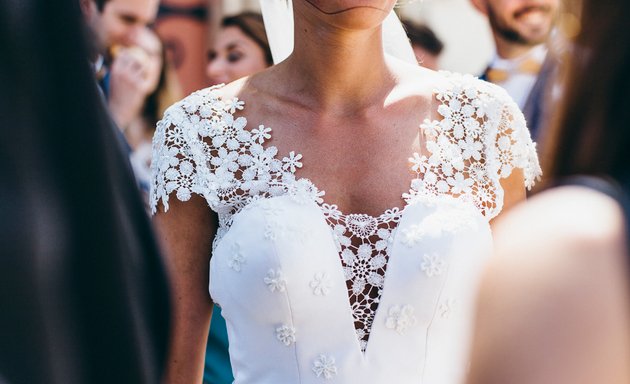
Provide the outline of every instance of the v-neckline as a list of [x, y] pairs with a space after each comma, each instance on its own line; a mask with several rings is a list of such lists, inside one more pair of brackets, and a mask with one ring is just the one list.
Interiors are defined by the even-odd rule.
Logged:
[[[388, 266], [391, 261], [390, 249], [404, 212], [409, 203], [405, 197], [405, 193], [401, 193], [403, 205], [387, 208], [377, 216], [364, 213], [343, 213], [336, 204], [324, 201], [325, 190], [321, 190], [307, 177], [298, 177], [298, 173], [302, 166], [302, 161], [307, 161], [300, 152], [290, 150], [283, 160], [287, 169], [282, 168], [293, 176], [293, 184], [303, 183], [312, 186], [315, 191], [313, 198], [329, 229], [337, 250], [336, 257], [345, 279], [347, 308], [353, 320], [354, 339], [362, 356], [366, 356], [374, 322], [380, 310], [386, 282]], [[273, 142], [273, 128], [263, 124], [250, 124], [246, 116], [242, 116], [245, 120], [243, 127], [252, 137], [252, 143], [256, 142], [255, 135], [262, 135], [267, 139], [259, 143], [263, 151], [271, 151], [277, 159], [281, 157], [276, 146], [272, 144], [264, 145], [266, 141]], [[352, 279], [357, 273], [357, 269], [361, 271], [374, 266], [374, 260], [384, 259], [383, 266], [370, 271], [369, 275], [357, 280]], [[418, 180], [421, 176], [420, 169], [408, 168], [416, 176], [409, 181], [409, 191], [411, 191], [414, 180]], [[338, 227], [344, 223], [346, 229], [350, 229], [351, 236], [344, 236], [349, 240], [344, 244], [343, 236], [345, 232], [339, 233]], [[422, 124], [418, 123], [419, 143], [427, 136], [422, 133]], [[362, 257], [361, 253], [367, 246], [371, 247], [369, 258]], [[385, 231], [388, 231], [388, 238], [372, 241]], [[377, 247], [378, 241], [390, 241], [384, 248]], [[420, 159], [421, 155], [414, 151], [409, 159]], [[362, 314], [370, 311], [371, 315], [365, 319], [357, 318]], [[354, 288], [357, 284], [366, 287], [358, 293]], [[246, 108], [246, 103], [235, 97], [234, 102], [242, 102], [242, 109]], [[361, 222], [370, 228], [362, 233]], [[362, 306], [358, 299], [362, 296], [366, 304]], [[375, 284], [367, 284], [370, 277]], [[372, 289], [377, 289], [376, 295], [371, 294]], [[247, 129], [247, 126], [256, 126], [259, 128]], [[349, 257], [349, 251], [357, 257]], [[364, 325], [357, 329], [357, 323]], [[355, 228], [347, 228], [354, 224]], [[359, 268], [352, 268], [358, 264]]]

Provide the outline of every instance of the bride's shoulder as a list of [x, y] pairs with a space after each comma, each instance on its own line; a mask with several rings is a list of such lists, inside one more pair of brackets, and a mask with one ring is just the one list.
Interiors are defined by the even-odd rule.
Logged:
[[238, 98], [239, 94], [241, 93], [247, 82], [247, 78], [242, 78], [226, 84], [224, 83], [211, 86], [193, 92], [178, 103], [182, 104], [200, 102], [224, 102]]
[[470, 74], [447, 71], [448, 70], [441, 70], [436, 72], [438, 78], [436, 90], [439, 96], [441, 91], [445, 97], [461, 96], [471, 100], [478, 97], [482, 97], [487, 99], [494, 100], [502, 104], [511, 103], [512, 99], [503, 88], [495, 84], [490, 83]]
[[440, 102], [447, 102], [453, 99], [466, 100], [470, 101], [480, 99], [486, 102], [496, 102], [497, 105], [507, 105], [512, 103], [512, 99], [503, 88], [491, 83], [482, 80], [470, 74], [461, 73], [444, 70], [436, 71], [419, 66], [415, 66], [403, 63], [398, 72], [403, 83], [406, 84], [412, 94], [419, 93], [426, 94], [427, 91], [437, 98]]

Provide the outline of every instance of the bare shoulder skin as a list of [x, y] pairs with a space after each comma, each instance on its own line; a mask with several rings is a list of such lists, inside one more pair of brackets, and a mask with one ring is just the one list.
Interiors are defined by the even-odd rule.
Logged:
[[469, 384], [588, 384], [597, 383], [618, 384], [630, 382], [630, 274], [622, 213], [615, 201], [599, 193], [580, 187], [563, 187], [542, 194], [516, 208], [497, 223], [495, 233], [496, 255], [485, 275], [478, 302], [478, 313]]

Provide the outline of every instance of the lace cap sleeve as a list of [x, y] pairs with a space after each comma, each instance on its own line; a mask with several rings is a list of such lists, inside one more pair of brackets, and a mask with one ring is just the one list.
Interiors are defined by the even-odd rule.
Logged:
[[500, 180], [511, 175], [514, 169], [523, 169], [525, 186], [530, 188], [541, 174], [535, 146], [531, 139], [522, 113], [503, 89], [470, 76], [444, 72], [448, 81], [445, 85], [436, 90], [436, 98], [440, 103], [438, 110], [441, 120], [426, 120], [421, 126], [426, 138], [428, 156], [415, 155], [411, 161], [415, 165], [411, 168], [419, 174], [406, 197], [412, 199], [416, 196], [439, 196], [444, 194], [472, 201], [479, 211], [489, 220], [500, 213], [503, 206], [504, 193]]
[[509, 177], [515, 169], [523, 170], [525, 187], [529, 190], [542, 175], [535, 144], [532, 140], [523, 113], [503, 88], [485, 82], [485, 92], [488, 98], [493, 100], [494, 111], [489, 111], [487, 130], [485, 138], [487, 169], [492, 186], [485, 187], [495, 195], [495, 203], [492, 208], [488, 210], [487, 217], [492, 218], [498, 215], [502, 209], [504, 193], [500, 183], [501, 179]]
[[226, 102], [219, 95], [219, 86], [196, 92], [168, 108], [163, 118], [157, 125], [153, 141], [153, 152], [152, 156], [150, 201], [152, 213], [156, 213], [159, 204], [161, 203], [165, 212], [169, 210], [169, 197], [173, 194], [181, 201], [188, 201], [193, 193], [204, 197], [212, 209], [218, 201], [216, 190], [219, 186], [215, 174], [210, 167], [213, 142], [219, 132], [224, 131], [225, 126], [231, 124], [235, 110], [242, 109], [242, 103], [235, 99]]
[[529, 190], [540, 177], [542, 173], [536, 150], [536, 145], [532, 140], [523, 114], [514, 101], [501, 89], [498, 97], [501, 107], [498, 122], [496, 125], [496, 130], [490, 132], [489, 138], [492, 142], [491, 148], [495, 151], [490, 157], [496, 164], [497, 168], [494, 170], [501, 179], [510, 176], [514, 168], [523, 169], [525, 185]]

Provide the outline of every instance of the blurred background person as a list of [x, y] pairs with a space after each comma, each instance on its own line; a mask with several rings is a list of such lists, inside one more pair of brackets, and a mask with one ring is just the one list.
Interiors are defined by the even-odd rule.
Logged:
[[628, 250], [630, 209], [630, 131], [627, 126], [630, 119], [630, 3], [623, 0], [583, 0], [583, 7], [574, 13], [581, 16], [581, 29], [572, 46], [562, 109], [545, 145], [546, 175], [557, 187], [539, 194], [524, 205], [511, 211], [496, 226], [496, 256], [485, 277], [478, 302], [478, 315], [469, 384], [590, 384], [595, 383], [630, 384], [630, 259]]
[[[273, 62], [261, 14], [250, 12], [244, 12], [236, 15], [225, 17], [222, 22], [213, 46], [208, 53], [207, 75], [211, 85], [229, 83], [242, 77], [247, 76], [271, 66]], [[204, 372], [204, 383], [211, 384], [231, 384], [233, 379], [228, 350], [228, 341], [225, 321], [221, 314], [220, 308], [214, 305], [206, 352]]]
[[471, 0], [473, 5], [482, 13], [487, 16], [492, 32], [496, 49], [496, 54], [481, 77], [482, 79], [499, 85], [504, 88], [517, 103], [523, 112], [532, 136], [536, 140], [540, 138], [546, 119], [547, 93], [553, 80], [557, 63], [553, 56], [549, 54], [547, 44], [559, 14], [560, 0]]
[[165, 109], [184, 96], [177, 78], [167, 59], [162, 41], [154, 31], [145, 27], [138, 34], [136, 38], [136, 45], [124, 49], [134, 50], [133, 54], [141, 56], [141, 60], [146, 61], [146, 78], [148, 82], [150, 92], [145, 98], [143, 104], [137, 105], [133, 114], [133, 118], [124, 132], [125, 137], [132, 151], [130, 158], [134, 173], [142, 191], [148, 196], [150, 175], [151, 149], [151, 143], [157, 122], [161, 119]]
[[402, 20], [403, 25], [411, 42], [414, 53], [419, 63], [424, 67], [434, 70], [439, 70], [439, 59], [444, 47], [444, 45], [434, 32], [427, 26], [423, 24], [418, 24], [414, 23], [409, 20]]
[[3, 177], [0, 187], [0, 282], [0, 376], [5, 383], [81, 384], [86, 383], [159, 383], [163, 372], [169, 335], [170, 308], [168, 288], [161, 258], [128, 165], [101, 100], [88, 62], [86, 44], [82, 31], [79, 3], [75, 1], [21, 0], [0, 0], [0, 46], [4, 54], [0, 64], [0, 115], [6, 128], [0, 143], [0, 167]]
[[122, 49], [113, 61], [110, 53], [118, 47], [129, 47], [137, 44], [137, 40], [143, 30], [155, 20], [160, 0], [79, 0], [92, 42], [92, 51], [90, 56], [99, 82], [107, 98], [108, 108], [116, 124], [121, 130], [125, 130], [134, 118], [134, 113], [144, 102], [147, 96], [151, 91], [152, 82], [148, 75], [148, 67], [150, 63], [130, 50]]
[[208, 51], [208, 63], [206, 72], [211, 85], [226, 83], [257, 72], [273, 64], [271, 53], [268, 42], [262, 17], [259, 13], [245, 12], [234, 16], [226, 17], [221, 21], [221, 28], [218, 33], [212, 48]]

